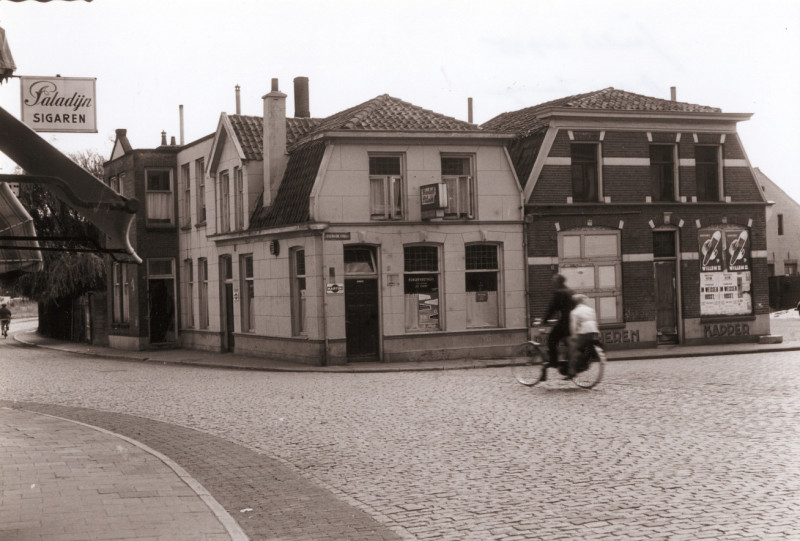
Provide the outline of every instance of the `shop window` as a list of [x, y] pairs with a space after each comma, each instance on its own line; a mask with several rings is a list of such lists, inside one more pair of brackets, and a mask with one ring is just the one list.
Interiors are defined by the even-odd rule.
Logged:
[[146, 222], [148, 226], [165, 226], [174, 225], [173, 195], [171, 170], [167, 169], [148, 169], [145, 174], [146, 176]]
[[242, 322], [241, 327], [243, 332], [252, 332], [255, 330], [254, 301], [254, 283], [253, 260], [252, 254], [247, 254], [240, 257], [240, 279]]
[[651, 196], [653, 201], [676, 201], [676, 188], [677, 184], [675, 162], [675, 155], [676, 149], [675, 145], [650, 145], [650, 152]]
[[472, 171], [472, 161], [470, 157], [450, 156], [441, 156], [442, 181], [447, 185], [447, 206], [444, 213], [445, 218], [471, 219], [475, 217], [474, 190]]
[[600, 186], [599, 163], [598, 159], [599, 145], [591, 143], [576, 143], [571, 145], [571, 166], [572, 188], [572, 197], [574, 202], [594, 202], [599, 200], [600, 192]]
[[184, 282], [185, 286], [184, 309], [184, 315], [185, 319], [183, 323], [186, 328], [193, 328], [195, 324], [194, 318], [193, 301], [194, 290], [193, 261], [187, 258], [184, 262]]
[[596, 310], [599, 323], [613, 323], [623, 321], [620, 237], [618, 231], [608, 231], [595, 229], [565, 231], [559, 234], [559, 272], [566, 277], [568, 286], [576, 292], [589, 296], [589, 304]]
[[305, 250], [301, 249], [293, 249], [291, 253], [291, 278], [292, 282], [291, 293], [293, 335], [304, 335], [307, 331], [307, 323], [306, 319], [307, 315], [306, 304], [306, 273]]
[[197, 224], [204, 224], [206, 221], [205, 184], [205, 167], [203, 158], [200, 158], [195, 161], [195, 173], [197, 189], [196, 190], [196, 204]]
[[199, 324], [201, 329], [209, 329], [208, 281], [208, 265], [207, 258], [198, 258], [198, 285], [199, 315]]
[[697, 196], [698, 201], [719, 201], [722, 192], [720, 184], [721, 179], [719, 154], [722, 147], [716, 146], [708, 146], [700, 145], [695, 147], [695, 166], [696, 174]]
[[370, 198], [370, 211], [372, 220], [391, 220], [402, 219], [404, 214], [404, 191], [401, 156], [369, 156]]
[[498, 245], [482, 244], [465, 245], [465, 280], [467, 327], [499, 327], [499, 306], [501, 297], [499, 287], [499, 249]]
[[130, 284], [128, 274], [128, 265], [114, 261], [112, 268], [113, 295], [112, 298], [112, 322], [115, 324], [128, 324], [130, 317]]
[[439, 286], [440, 282], [439, 259], [439, 248], [435, 246], [414, 245], [404, 247], [404, 286], [405, 308], [405, 327], [407, 331], [432, 331], [441, 330], [441, 311]]

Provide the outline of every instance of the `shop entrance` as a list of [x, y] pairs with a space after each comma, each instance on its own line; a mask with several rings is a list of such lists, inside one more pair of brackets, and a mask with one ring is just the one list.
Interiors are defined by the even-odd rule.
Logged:
[[380, 343], [379, 291], [375, 251], [374, 247], [358, 246], [345, 246], [344, 251], [345, 273], [345, 298], [346, 340], [347, 356], [349, 361], [365, 361], [378, 360]]
[[674, 344], [679, 342], [678, 321], [677, 268], [677, 249], [674, 231], [654, 231], [654, 260], [657, 340], [659, 344]]

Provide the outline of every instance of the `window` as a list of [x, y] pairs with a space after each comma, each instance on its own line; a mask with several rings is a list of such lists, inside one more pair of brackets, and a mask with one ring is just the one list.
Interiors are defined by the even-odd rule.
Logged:
[[445, 213], [445, 218], [475, 218], [473, 180], [471, 174], [471, 159], [467, 157], [453, 157], [441, 156], [442, 181], [447, 185], [447, 206]]
[[190, 164], [186, 163], [181, 166], [181, 183], [183, 187], [183, 199], [181, 203], [181, 213], [182, 211], [181, 222], [182, 226], [191, 226], [191, 202], [190, 175]]
[[656, 258], [674, 258], [677, 256], [675, 242], [675, 235], [673, 231], [653, 231], [653, 256]]
[[119, 179], [117, 176], [113, 176], [109, 178], [109, 187], [113, 190], [119, 193]]
[[184, 281], [185, 287], [184, 310], [184, 315], [185, 319], [183, 323], [186, 328], [193, 328], [195, 324], [194, 319], [193, 300], [194, 288], [193, 261], [187, 258], [184, 262]]
[[230, 191], [229, 174], [227, 170], [218, 174], [219, 198], [219, 206], [218, 211], [220, 218], [220, 232], [230, 232]]
[[651, 195], [653, 201], [676, 201], [675, 155], [675, 145], [650, 145], [650, 152]]
[[777, 233], [780, 237], [784, 234], [784, 219], [783, 214], [777, 214]]
[[439, 249], [435, 246], [415, 246], [404, 247], [404, 286], [405, 308], [405, 327], [407, 331], [433, 331], [441, 329], [440, 313], [441, 313], [439, 290]]
[[498, 254], [498, 246], [483, 244], [465, 245], [465, 280], [467, 327], [499, 327], [499, 296], [498, 279], [499, 275]]
[[118, 187], [117, 191], [119, 195], [125, 195], [125, 188], [126, 174], [127, 173], [123, 172], [118, 175]]
[[244, 209], [243, 176], [243, 172], [241, 168], [237, 167], [234, 170], [234, 181], [235, 185], [234, 189], [235, 225], [236, 230], [244, 230]]
[[578, 202], [593, 202], [599, 200], [598, 145], [590, 143], [577, 143], [571, 145], [571, 163], [572, 193], [573, 201]]
[[146, 170], [146, 183], [147, 225], [174, 225], [173, 216], [173, 198], [171, 173], [170, 169], [153, 170]]
[[798, 269], [797, 262], [785, 262], [784, 265], [784, 270], [785, 274], [790, 276], [794, 276], [798, 274]]
[[112, 322], [115, 324], [128, 324], [130, 316], [130, 285], [127, 272], [128, 268], [126, 264], [114, 262], [112, 268], [113, 293], [112, 298]]
[[242, 317], [242, 328], [243, 332], [252, 332], [255, 330], [254, 321], [254, 286], [253, 257], [251, 253], [240, 257], [240, 284], [242, 304], [241, 303]]
[[307, 330], [306, 315], [306, 277], [305, 250], [301, 249], [294, 249], [292, 253], [291, 262], [292, 287], [291, 291], [292, 313], [293, 334], [298, 335], [305, 334]]
[[720, 182], [719, 157], [720, 147], [716, 146], [704, 146], [700, 145], [695, 147], [695, 163], [697, 190], [697, 197], [698, 201], [719, 201], [721, 198]]
[[403, 219], [403, 181], [400, 156], [369, 156], [370, 197], [370, 209], [372, 220]]
[[199, 299], [199, 324], [201, 329], [208, 329], [209, 325], [208, 300], [208, 263], [206, 258], [198, 258], [198, 279], [199, 289], [198, 293]]
[[559, 272], [566, 277], [568, 286], [578, 293], [586, 294], [589, 298], [589, 304], [596, 310], [599, 323], [622, 322], [622, 306], [621, 259], [619, 232], [599, 229], [568, 230], [559, 234]]
[[195, 161], [195, 174], [197, 187], [196, 192], [196, 203], [197, 223], [202, 224], [206, 222], [205, 184], [205, 174], [204, 159], [200, 158]]

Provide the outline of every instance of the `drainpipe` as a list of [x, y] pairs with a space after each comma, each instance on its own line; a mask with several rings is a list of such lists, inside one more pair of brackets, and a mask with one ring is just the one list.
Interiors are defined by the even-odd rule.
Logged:
[[320, 250], [321, 270], [320, 274], [322, 301], [322, 322], [321, 324], [324, 341], [324, 348], [321, 363], [322, 366], [328, 366], [329, 346], [329, 339], [327, 329], [327, 324], [328, 302], [326, 281], [327, 271], [325, 259], [325, 235], [324, 230], [320, 232]]

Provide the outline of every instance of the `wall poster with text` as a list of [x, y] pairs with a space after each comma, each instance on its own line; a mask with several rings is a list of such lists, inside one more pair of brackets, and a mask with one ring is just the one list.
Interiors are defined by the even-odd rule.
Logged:
[[698, 234], [700, 269], [700, 316], [725, 315], [747, 315], [752, 313], [751, 273], [750, 258], [750, 237], [748, 229], [740, 226], [722, 224], [699, 229]]

